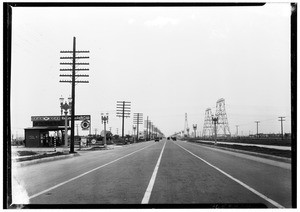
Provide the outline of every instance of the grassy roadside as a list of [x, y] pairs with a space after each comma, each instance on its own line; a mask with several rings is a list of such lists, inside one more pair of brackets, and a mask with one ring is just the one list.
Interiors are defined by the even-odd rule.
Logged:
[[[217, 144], [218, 147], [225, 147], [227, 148], [240, 150], [259, 153], [265, 154], [282, 157], [289, 158], [291, 158], [291, 151], [287, 150], [281, 150], [265, 148], [261, 147], [253, 146], [249, 146], [233, 145], [221, 144]], [[211, 146], [216, 146], [212, 143], [210, 143], [198, 141], [197, 142], [189, 140], [189, 142], [191, 142], [208, 145]]]

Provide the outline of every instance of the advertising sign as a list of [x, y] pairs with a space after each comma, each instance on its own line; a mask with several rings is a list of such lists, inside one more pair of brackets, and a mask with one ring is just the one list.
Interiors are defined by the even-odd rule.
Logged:
[[[58, 121], [65, 120], [65, 116], [31, 116], [31, 121]], [[79, 120], [83, 121], [81, 120], [88, 120], [92, 119], [90, 117], [92, 116], [88, 115], [75, 115], [74, 119], [77, 121]], [[71, 116], [68, 116], [68, 120], [71, 120]]]
[[88, 130], [90, 126], [90, 122], [87, 120], [85, 120], [81, 122], [81, 126], [82, 130]]
[[31, 116], [31, 121], [61, 121], [61, 116]]
[[[90, 120], [90, 115], [75, 115], [74, 120], [77, 121]], [[65, 120], [65, 116], [61, 116], [62, 120]], [[71, 120], [71, 116], [68, 116], [68, 120]]]

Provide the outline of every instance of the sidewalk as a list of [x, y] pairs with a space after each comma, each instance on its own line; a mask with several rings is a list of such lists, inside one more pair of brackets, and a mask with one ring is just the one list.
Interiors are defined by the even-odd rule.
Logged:
[[[56, 147], [56, 149], [53, 148], [55, 147], [31, 147], [17, 146], [13, 146], [11, 147], [12, 159], [14, 160], [19, 158], [34, 157], [32, 156], [42, 155], [46, 154], [49, 155], [57, 153], [69, 154], [70, 150], [70, 147], [64, 147], [66, 146], [60, 147]], [[79, 146], [75, 146], [74, 149], [75, 152], [87, 151], [92, 150], [99, 150], [104, 149], [104, 146], [95, 146], [83, 147], [79, 148]], [[17, 152], [25, 152], [23, 151], [34, 152], [38, 154], [33, 155], [19, 156], [18, 157]], [[114, 145], [107, 145], [107, 149], [113, 149], [114, 147]]]
[[[106, 149], [102, 146], [81, 147], [79, 150], [79, 146], [75, 146], [74, 148], [75, 154], [70, 154], [70, 147], [57, 147], [55, 152], [53, 147], [36, 147], [12, 146], [11, 150], [12, 156], [12, 161], [14, 166], [24, 166], [45, 162], [56, 160], [64, 159], [76, 156], [80, 156], [79, 152], [84, 153], [82, 152], [92, 151], [107, 150], [114, 149], [114, 145], [108, 145]], [[33, 152], [38, 154], [32, 154], [25, 153], [22, 157], [17, 154], [19, 152]]]
[[[54, 149], [54, 147], [32, 147], [16, 146], [12, 146], [11, 148], [12, 154], [17, 152], [18, 151], [29, 151], [41, 153], [48, 152], [63, 152], [66, 153], [70, 151], [70, 147], [69, 146], [67, 147], [63, 146], [56, 147], [56, 151]], [[74, 147], [74, 151], [80, 151], [89, 150], [97, 146], [81, 147], [79, 150], [79, 146], [75, 145]], [[113, 146], [115, 145], [106, 145], [109, 147]], [[100, 145], [99, 147], [101, 147]]]

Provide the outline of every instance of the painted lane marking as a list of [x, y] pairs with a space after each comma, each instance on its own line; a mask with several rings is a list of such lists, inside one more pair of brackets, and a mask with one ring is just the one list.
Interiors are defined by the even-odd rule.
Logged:
[[223, 174], [231, 179], [244, 187], [260, 197], [267, 201], [273, 205], [279, 208], [284, 208], [283, 206], [271, 199], [262, 194], [251, 187], [247, 185], [241, 181], [233, 177], [217, 167], [211, 164], [205, 160], [198, 156], [181, 146], [173, 142], [175, 144], [183, 149], [189, 153], [202, 161], [210, 166], [214, 168]]
[[141, 204], [148, 204], [155, 181], [158, 170], [162, 156], [166, 143], [167, 142], [165, 142], [161, 152], [158, 160], [152, 175], [149, 183], [143, 198]]
[[28, 198], [30, 199], [34, 198], [45, 193], [61, 186], [75, 180], [88, 174], [106, 166], [118, 161], [124, 158], [136, 153], [149, 147], [155, 144], [152, 144], [140, 149], [126, 155], [116, 159], [103, 165], [102, 165], [91, 170], [79, 175], [68, 180], [58, 184], [54, 186], [42, 191], [31, 196]]

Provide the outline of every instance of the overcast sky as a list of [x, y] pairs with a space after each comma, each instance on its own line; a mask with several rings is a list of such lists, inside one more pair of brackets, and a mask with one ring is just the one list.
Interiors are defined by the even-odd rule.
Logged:
[[[12, 12], [12, 52], [11, 89], [11, 108], [12, 134], [24, 135], [24, 128], [32, 126], [31, 116], [60, 115], [59, 99], [61, 95], [66, 98], [71, 95], [71, 85], [59, 82], [60, 68], [67, 68], [60, 65], [60, 50], [72, 50], [73, 37], [76, 37], [78, 50], [90, 50], [89, 83], [76, 85], [76, 115], [92, 115], [92, 132], [103, 129], [100, 116], [102, 112], [109, 112], [109, 126], [115, 134], [117, 127], [121, 133], [121, 119], [116, 117], [116, 101], [131, 101], [132, 113], [138, 112], [147, 117], [166, 135], [183, 130], [185, 122], [185, 113], [188, 113], [188, 124], [191, 129], [193, 124], [198, 124], [198, 132], [203, 130], [205, 110], [210, 107], [215, 114], [217, 99], [225, 98], [226, 110], [231, 133], [236, 134], [236, 125], [239, 125], [239, 134], [256, 133], [256, 121], [260, 121], [259, 131], [263, 133], [280, 133], [279, 116], [285, 116], [284, 131], [291, 132], [290, 45], [290, 3], [270, 3], [261, 7], [120, 7], [69, 8], [13, 7]], [[125, 133], [132, 131], [133, 115], [126, 120]]]

